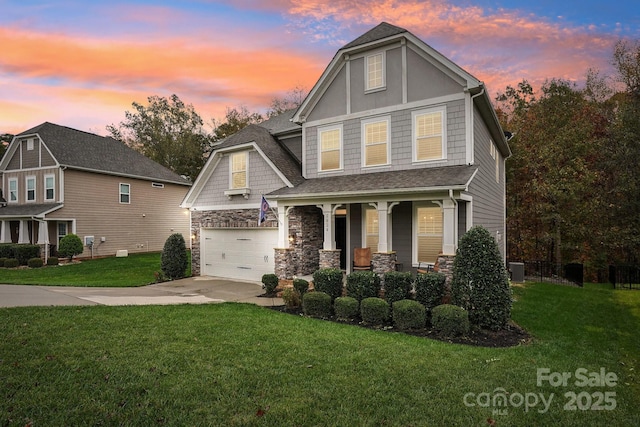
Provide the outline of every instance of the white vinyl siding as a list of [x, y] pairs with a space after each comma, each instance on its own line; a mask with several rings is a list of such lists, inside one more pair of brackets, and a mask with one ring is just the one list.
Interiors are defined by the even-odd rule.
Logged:
[[30, 176], [25, 178], [26, 184], [26, 201], [29, 202], [34, 202], [36, 199], [36, 177], [34, 176]]
[[380, 89], [385, 87], [385, 75], [384, 71], [385, 61], [385, 57], [384, 52], [380, 52], [366, 57], [365, 78], [367, 91], [372, 90]]
[[331, 127], [318, 128], [319, 153], [320, 151], [319, 162], [319, 172], [337, 170], [342, 168], [342, 126], [331, 126]]
[[372, 253], [376, 252], [378, 251], [379, 235], [379, 223], [378, 214], [377, 210], [368, 207], [365, 211], [365, 222], [364, 226], [365, 232], [365, 243], [364, 247], [370, 248]]
[[444, 107], [418, 111], [413, 112], [413, 161], [423, 161], [440, 160], [445, 158], [446, 148], [446, 113]]
[[248, 166], [247, 152], [240, 152], [238, 153], [234, 153], [230, 155], [230, 169], [231, 173], [230, 180], [230, 189], [239, 189], [248, 188], [247, 170]]
[[121, 204], [130, 204], [130, 184], [123, 183], [119, 183], [119, 200]]
[[443, 233], [443, 213], [441, 208], [437, 206], [433, 207], [428, 207], [420, 206], [416, 208], [415, 219], [416, 262], [436, 262], [438, 254], [442, 251]]
[[8, 180], [9, 185], [9, 189], [8, 202], [18, 202], [18, 181], [16, 178], [12, 178]]
[[45, 175], [44, 178], [44, 200], [47, 201], [53, 201], [55, 198], [55, 176], [53, 175]]
[[363, 166], [379, 166], [389, 164], [389, 154], [390, 150], [389, 143], [389, 128], [390, 118], [381, 119], [377, 118], [368, 120], [362, 121], [363, 151]]

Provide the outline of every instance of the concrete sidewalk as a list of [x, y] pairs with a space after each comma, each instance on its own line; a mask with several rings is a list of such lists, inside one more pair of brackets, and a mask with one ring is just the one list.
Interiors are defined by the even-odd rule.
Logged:
[[274, 306], [283, 304], [282, 298], [263, 298], [257, 296], [264, 293], [260, 283], [252, 282], [244, 282], [206, 276], [200, 276], [133, 288], [39, 286], [27, 285], [0, 285], [0, 307], [34, 306], [93, 305], [154, 305], [177, 304], [196, 304], [226, 302], [234, 302], [251, 303], [262, 306]]

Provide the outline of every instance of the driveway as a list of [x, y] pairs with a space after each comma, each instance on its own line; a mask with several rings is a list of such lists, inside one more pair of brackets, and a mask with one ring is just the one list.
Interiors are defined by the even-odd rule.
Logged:
[[226, 279], [204, 276], [199, 276], [135, 288], [37, 286], [29, 285], [0, 285], [0, 307], [35, 306], [90, 305], [154, 305], [177, 304], [196, 304], [226, 302], [236, 302], [251, 303], [262, 306], [283, 305], [282, 298], [263, 298], [257, 296], [264, 293], [260, 283], [235, 281]]

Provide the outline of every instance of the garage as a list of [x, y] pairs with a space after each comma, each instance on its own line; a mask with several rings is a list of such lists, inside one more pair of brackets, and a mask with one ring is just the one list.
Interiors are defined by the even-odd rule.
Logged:
[[257, 229], [201, 229], [201, 245], [202, 269], [201, 274], [242, 280], [261, 281], [262, 275], [268, 273], [274, 273], [274, 249], [277, 245], [278, 239], [278, 230], [273, 228]]

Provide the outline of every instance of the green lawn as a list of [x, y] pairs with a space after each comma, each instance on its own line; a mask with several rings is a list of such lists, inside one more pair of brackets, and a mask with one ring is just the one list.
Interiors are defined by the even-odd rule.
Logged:
[[[346, 426], [486, 426], [495, 421], [495, 426], [628, 426], [640, 424], [639, 354], [640, 293], [587, 287], [583, 289], [541, 284], [515, 288], [514, 319], [536, 337], [530, 345], [499, 349], [472, 347], [289, 315], [251, 305], [232, 303], [188, 306], [11, 308], [0, 310], [0, 424], [11, 426], [115, 425]], [[592, 373], [602, 369], [617, 376], [616, 384], [599, 387], [576, 385], [575, 371], [581, 367]], [[572, 376], [566, 386], [537, 385], [538, 368], [548, 368], [550, 373], [569, 372]], [[487, 400], [505, 389], [512, 402], [502, 407], [485, 404]], [[540, 400], [534, 407], [533, 394], [552, 400], [546, 412]], [[529, 409], [519, 402], [520, 396], [529, 400]]]
[[[101, 286], [124, 287], [142, 286], [155, 282], [154, 272], [160, 272], [160, 253], [141, 253], [118, 258], [112, 257], [89, 260], [84, 260], [80, 263], [32, 269], [0, 269], [0, 283], [11, 284], [71, 286], [80, 286], [97, 287]], [[190, 266], [187, 271], [187, 275], [191, 276]]]

